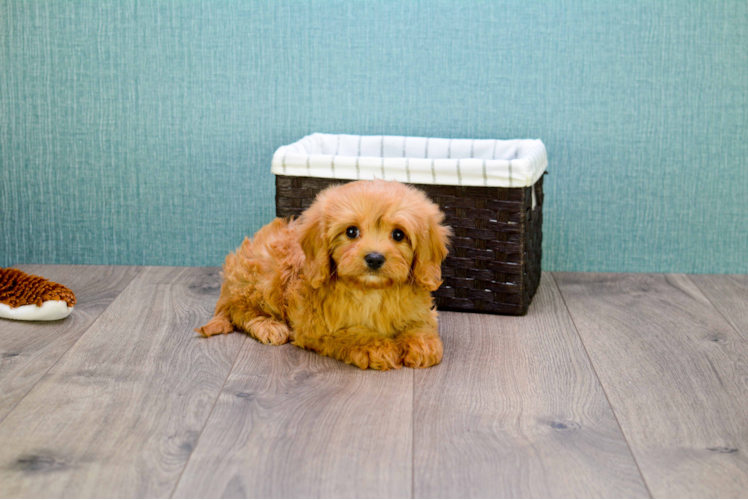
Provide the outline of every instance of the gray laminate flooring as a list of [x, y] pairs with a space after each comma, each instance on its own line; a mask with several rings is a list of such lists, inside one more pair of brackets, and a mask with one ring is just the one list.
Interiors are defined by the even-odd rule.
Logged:
[[73, 315], [66, 320], [46, 323], [0, 321], [0, 497], [746, 497], [748, 491], [748, 276], [545, 273], [527, 317], [514, 317], [444, 312], [439, 317], [445, 352], [443, 364], [426, 370], [366, 371], [290, 346], [266, 346], [238, 333], [203, 340], [192, 330], [210, 318], [221, 286], [218, 268], [17, 266], [71, 287], [79, 299]]

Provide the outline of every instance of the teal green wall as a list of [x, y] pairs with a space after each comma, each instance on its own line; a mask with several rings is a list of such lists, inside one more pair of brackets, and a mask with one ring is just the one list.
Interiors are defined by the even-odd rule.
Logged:
[[274, 149], [314, 131], [475, 138], [542, 138], [549, 152], [544, 234], [544, 268], [552, 270], [748, 272], [748, 3], [744, 1], [464, 1], [315, 1], [309, 2], [0, 0], [0, 266], [23, 262], [198, 265], [219, 265], [228, 251], [274, 216], [274, 186], [269, 164]]

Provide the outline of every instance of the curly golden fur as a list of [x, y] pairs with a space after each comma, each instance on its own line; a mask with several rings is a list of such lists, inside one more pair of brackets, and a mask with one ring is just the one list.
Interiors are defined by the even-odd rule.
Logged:
[[228, 255], [224, 267], [222, 288], [213, 319], [197, 331], [205, 336], [232, 332], [236, 328], [267, 344], [283, 344], [289, 341], [296, 345], [362, 368], [385, 370], [406, 366], [421, 369], [441, 362], [443, 350], [437, 327], [437, 315], [430, 293], [441, 285], [441, 264], [446, 256], [450, 229], [441, 224], [445, 215], [421, 191], [397, 182], [376, 180], [354, 182], [329, 188], [320, 193], [310, 208], [297, 220], [276, 219], [258, 231], [253, 239], [247, 238], [236, 252]]

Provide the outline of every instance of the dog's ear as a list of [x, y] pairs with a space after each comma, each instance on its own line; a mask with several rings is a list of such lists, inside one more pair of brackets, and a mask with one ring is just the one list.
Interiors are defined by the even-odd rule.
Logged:
[[300, 223], [300, 244], [305, 255], [306, 259], [303, 271], [306, 278], [313, 288], [318, 288], [329, 279], [331, 274], [329, 248], [326, 236], [326, 224], [324, 219], [323, 200], [318, 197], [314, 204], [303, 214]]
[[441, 276], [441, 264], [448, 254], [447, 246], [451, 232], [450, 228], [442, 225], [444, 216], [436, 207], [433, 213], [428, 214], [428, 221], [418, 237], [413, 264], [413, 279], [417, 284], [430, 291], [436, 291], [442, 283]]

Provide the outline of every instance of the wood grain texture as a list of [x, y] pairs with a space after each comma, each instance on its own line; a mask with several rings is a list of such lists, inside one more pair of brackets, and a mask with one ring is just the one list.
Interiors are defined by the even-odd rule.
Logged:
[[241, 335], [230, 335], [208, 340], [197, 337], [192, 329], [211, 316], [219, 288], [218, 268], [144, 268], [127, 288], [7, 417], [0, 426], [0, 497], [51, 497], [168, 497], [174, 488], [245, 338]]
[[63, 320], [47, 322], [35, 322], [0, 320], [0, 423], [44, 375], [93, 323], [139, 272], [140, 268], [118, 266], [22, 265], [15, 267], [27, 273], [41, 276], [69, 287], [76, 295], [77, 303], [71, 315]]
[[748, 275], [688, 275], [690, 279], [696, 284], [713, 305], [743, 338], [748, 342]]
[[364, 371], [290, 345], [268, 347], [250, 339], [245, 345], [175, 493], [178, 497], [410, 497], [412, 478], [412, 390], [413, 370], [405, 368], [388, 372]]
[[441, 313], [441, 333], [446, 346], [442, 365], [415, 373], [414, 497], [645, 497], [648, 493], [551, 276], [546, 273], [526, 317], [503, 317], [471, 314]]
[[657, 497], [744, 497], [748, 491], [748, 346], [686, 275], [632, 275], [556, 273], [556, 278], [574, 321], [650, 490]]

